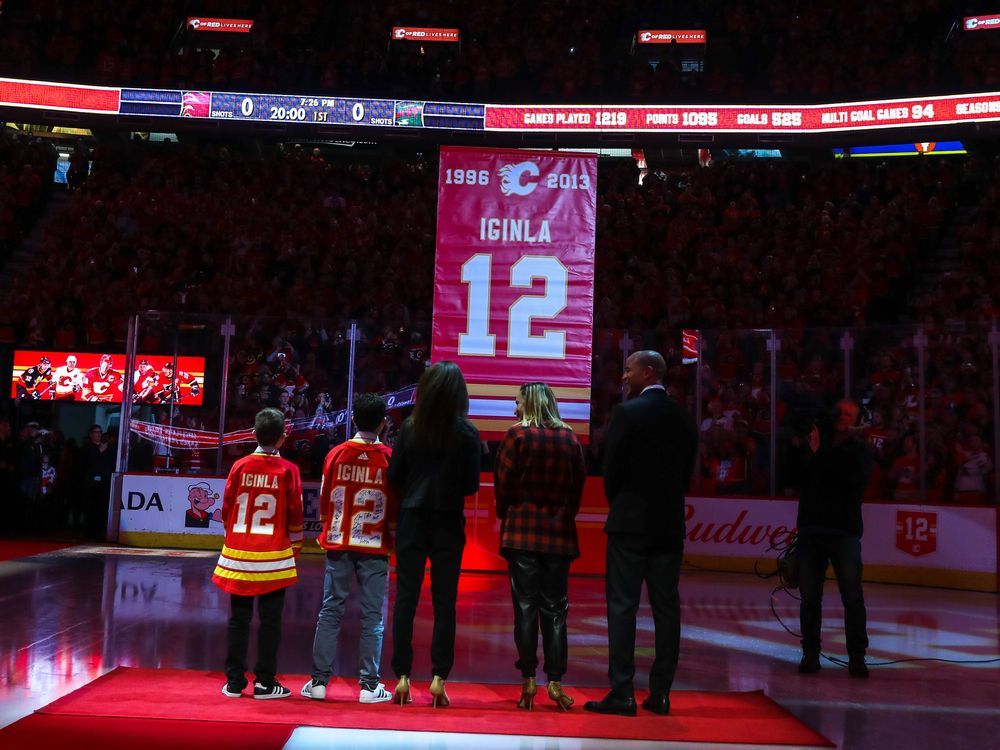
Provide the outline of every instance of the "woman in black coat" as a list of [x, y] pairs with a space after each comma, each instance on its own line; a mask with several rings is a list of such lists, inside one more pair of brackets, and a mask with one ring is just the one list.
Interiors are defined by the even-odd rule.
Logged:
[[432, 600], [434, 616], [431, 653], [433, 679], [429, 689], [435, 708], [450, 705], [444, 684], [453, 665], [458, 581], [465, 541], [464, 498], [478, 491], [481, 465], [481, 443], [477, 429], [465, 418], [468, 411], [468, 391], [463, 375], [455, 363], [442, 360], [426, 370], [418, 383], [414, 412], [403, 424], [388, 467], [388, 479], [398, 494], [400, 511], [396, 543], [396, 568], [397, 584], [392, 626], [393, 638], [392, 667], [398, 679], [394, 697], [401, 704], [411, 702], [410, 679], [413, 657], [412, 639], [413, 625], [427, 560], [431, 563]]

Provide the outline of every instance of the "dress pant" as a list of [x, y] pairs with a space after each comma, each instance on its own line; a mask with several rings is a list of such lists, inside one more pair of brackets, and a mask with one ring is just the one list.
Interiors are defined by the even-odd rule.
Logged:
[[514, 616], [514, 638], [519, 660], [514, 664], [521, 671], [522, 677], [535, 677], [538, 661], [537, 652], [539, 627], [542, 635], [544, 662], [543, 667], [548, 681], [561, 681], [567, 667], [567, 651], [568, 578], [571, 558], [567, 556], [506, 549], [504, 553], [508, 561]]
[[274, 685], [277, 668], [277, 654], [280, 643], [283, 609], [286, 589], [282, 588], [256, 597], [231, 594], [231, 613], [227, 634], [227, 654], [225, 664], [225, 672], [229, 685], [245, 687], [250, 625], [252, 619], [254, 599], [258, 600], [258, 615], [259, 621], [257, 662], [254, 669], [256, 681], [266, 686]]
[[462, 511], [439, 511], [419, 509], [403, 509], [400, 514], [396, 539], [397, 579], [392, 628], [393, 642], [392, 669], [397, 676], [412, 674], [413, 650], [412, 643], [413, 625], [427, 562], [431, 565], [431, 591], [434, 619], [431, 648], [432, 673], [447, 679], [454, 662], [454, 646], [456, 627], [456, 605], [460, 568], [465, 542], [465, 519]]
[[800, 576], [800, 621], [803, 651], [813, 653], [821, 651], [821, 633], [823, 592], [828, 564], [832, 564], [844, 608], [846, 641], [849, 656], [863, 656], [867, 649], [866, 613], [862, 585], [862, 566], [860, 537], [853, 535], [823, 535], [800, 533], [797, 545]]
[[680, 571], [683, 554], [677, 543], [640, 535], [609, 534], [607, 547], [606, 588], [609, 649], [609, 680], [612, 693], [619, 697], [630, 697], [634, 695], [636, 616], [639, 605], [642, 583], [646, 583], [655, 629], [655, 658], [650, 672], [649, 687], [651, 693], [668, 693], [672, 685], [678, 661], [680, 641], [680, 604], [678, 588]]

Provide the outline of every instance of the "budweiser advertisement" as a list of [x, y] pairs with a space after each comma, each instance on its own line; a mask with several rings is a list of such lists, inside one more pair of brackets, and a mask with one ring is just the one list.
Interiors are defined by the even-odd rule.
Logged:
[[638, 30], [636, 39], [639, 44], [705, 44], [707, 40], [707, 32], [703, 30]]
[[514, 422], [514, 399], [521, 383], [543, 380], [554, 389], [563, 419], [572, 425], [582, 440], [589, 436], [597, 163], [595, 156], [552, 152], [445, 147], [441, 149], [433, 322], [432, 361], [453, 360], [461, 367], [470, 387], [470, 417], [488, 440], [500, 438]]
[[[121, 403], [124, 392], [126, 355], [119, 353], [105, 353], [19, 350], [15, 352], [12, 376], [11, 397], [21, 399], [108, 403]], [[203, 393], [205, 361], [203, 357], [182, 356], [175, 359], [172, 355], [139, 355], [136, 359], [133, 381], [135, 403], [157, 404], [202, 405]]]
[[398, 41], [407, 41], [459, 43], [460, 39], [460, 31], [456, 28], [443, 28], [396, 26], [391, 29], [391, 39]]
[[1000, 29], [1000, 14], [992, 14], [990, 15], [983, 15], [967, 17], [963, 18], [963, 28], [967, 31], [996, 30]]
[[251, 31], [254, 25], [254, 20], [250, 19], [220, 18], [214, 17], [187, 17], [186, 27], [192, 31], [203, 32], [248, 33]]

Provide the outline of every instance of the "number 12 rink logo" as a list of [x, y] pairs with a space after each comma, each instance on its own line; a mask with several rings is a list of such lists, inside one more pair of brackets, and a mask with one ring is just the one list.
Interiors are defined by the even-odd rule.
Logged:
[[916, 557], [935, 552], [937, 548], [938, 524], [937, 513], [932, 512], [908, 511], [898, 510], [896, 516], [896, 548]]

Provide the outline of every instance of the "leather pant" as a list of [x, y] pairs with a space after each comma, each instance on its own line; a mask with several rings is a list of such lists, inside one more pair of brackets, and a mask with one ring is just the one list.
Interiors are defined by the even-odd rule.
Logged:
[[567, 556], [527, 552], [516, 550], [505, 550], [509, 568], [514, 616], [514, 637], [518, 655], [515, 665], [521, 671], [522, 677], [534, 677], [538, 664], [537, 650], [539, 629], [542, 635], [545, 672], [548, 680], [561, 681], [567, 667], [567, 646], [568, 578], [571, 558]]

